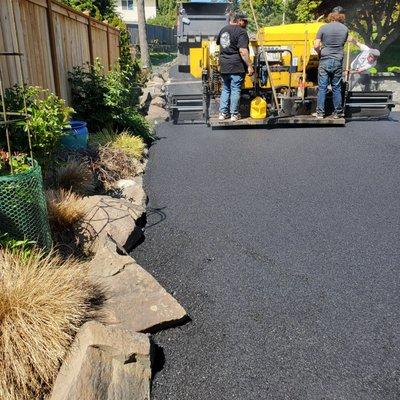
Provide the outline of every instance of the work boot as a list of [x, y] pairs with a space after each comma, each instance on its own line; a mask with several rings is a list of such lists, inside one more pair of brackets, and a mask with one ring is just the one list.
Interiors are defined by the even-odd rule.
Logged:
[[332, 118], [335, 119], [339, 119], [344, 118], [344, 113], [342, 112], [335, 112], [332, 114]]
[[240, 120], [241, 117], [240, 114], [232, 114], [230, 120], [231, 122], [235, 122], [239, 120]]
[[324, 115], [323, 114], [319, 112], [316, 112], [311, 115], [313, 116], [317, 119], [323, 119], [324, 117]]
[[224, 113], [219, 113], [219, 118], [217, 119], [222, 120], [224, 120], [229, 119], [229, 115]]

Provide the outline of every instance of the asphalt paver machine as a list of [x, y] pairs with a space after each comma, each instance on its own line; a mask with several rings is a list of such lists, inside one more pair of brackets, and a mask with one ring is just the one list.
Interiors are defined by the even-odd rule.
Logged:
[[218, 120], [218, 112], [221, 89], [221, 78], [219, 68], [219, 48], [215, 39], [220, 29], [227, 23], [230, 10], [229, 3], [184, 3], [184, 7], [180, 11], [178, 34], [178, 72], [167, 86], [168, 107], [173, 123], [196, 121], [200, 121], [214, 127], [244, 126], [242, 125], [262, 126], [280, 124], [344, 125], [348, 119], [387, 119], [394, 105], [391, 91], [371, 91], [355, 92], [349, 91], [345, 78], [343, 82], [343, 100], [345, 107], [345, 118], [335, 119], [329, 116], [332, 106], [332, 98], [328, 92], [326, 107], [328, 116], [323, 119], [317, 119], [312, 116], [316, 109], [318, 85], [318, 55], [312, 46], [318, 30], [324, 23], [320, 22], [261, 27], [250, 41], [250, 55], [255, 71], [252, 77], [246, 76], [242, 89], [240, 108], [241, 119], [233, 123], [228, 120]]

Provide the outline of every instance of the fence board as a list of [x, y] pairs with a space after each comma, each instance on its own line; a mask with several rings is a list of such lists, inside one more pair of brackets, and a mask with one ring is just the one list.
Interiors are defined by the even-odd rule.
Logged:
[[93, 55], [94, 59], [98, 58], [105, 69], [109, 69], [108, 60], [107, 37], [107, 30], [95, 23], [92, 23], [92, 29], [93, 51]]
[[[57, 92], [55, 81], [55, 72], [58, 71], [60, 84], [59, 90], [61, 97], [70, 102], [70, 91], [68, 79], [68, 72], [75, 66], [82, 66], [90, 61], [89, 20], [87, 16], [72, 9], [54, 0], [49, 0], [51, 4], [50, 16], [48, 16], [47, 0], [13, 0], [16, 28], [20, 50], [24, 55], [22, 59], [23, 71], [26, 83], [43, 87]], [[92, 33], [91, 43], [94, 57], [99, 57], [106, 68], [115, 63], [119, 56], [119, 31], [102, 22], [91, 19]], [[0, 0], [0, 52], [11, 52], [17, 50], [17, 44], [14, 36], [12, 11], [8, 0]], [[9, 87], [18, 82], [18, 71], [16, 58], [0, 56], [0, 64], [4, 86]], [[51, 23], [49, 24], [50, 17], [53, 26], [56, 58], [52, 60], [50, 35], [51, 31]]]

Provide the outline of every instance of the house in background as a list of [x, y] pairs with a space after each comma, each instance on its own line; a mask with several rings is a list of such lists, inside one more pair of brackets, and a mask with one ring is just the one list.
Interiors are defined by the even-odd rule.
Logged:
[[[121, 16], [125, 23], [130, 24], [137, 24], [137, 11], [136, 0], [117, 0], [116, 3], [117, 7], [117, 11]], [[145, 13], [146, 19], [152, 18], [156, 16], [157, 0], [145, 0]]]

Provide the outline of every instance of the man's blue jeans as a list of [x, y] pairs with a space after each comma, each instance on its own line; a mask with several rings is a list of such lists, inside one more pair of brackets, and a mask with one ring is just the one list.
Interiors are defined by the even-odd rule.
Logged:
[[327, 88], [330, 83], [332, 87], [334, 111], [337, 115], [343, 113], [342, 88], [342, 78], [343, 68], [341, 60], [331, 58], [329, 59], [324, 59], [320, 61], [318, 71], [318, 87], [317, 108], [317, 112], [321, 114], [325, 114], [325, 104]]
[[221, 95], [220, 100], [220, 105], [219, 112], [228, 115], [234, 115], [239, 113], [239, 104], [241, 93], [241, 88], [244, 80], [245, 74], [222, 74], [223, 86]]

